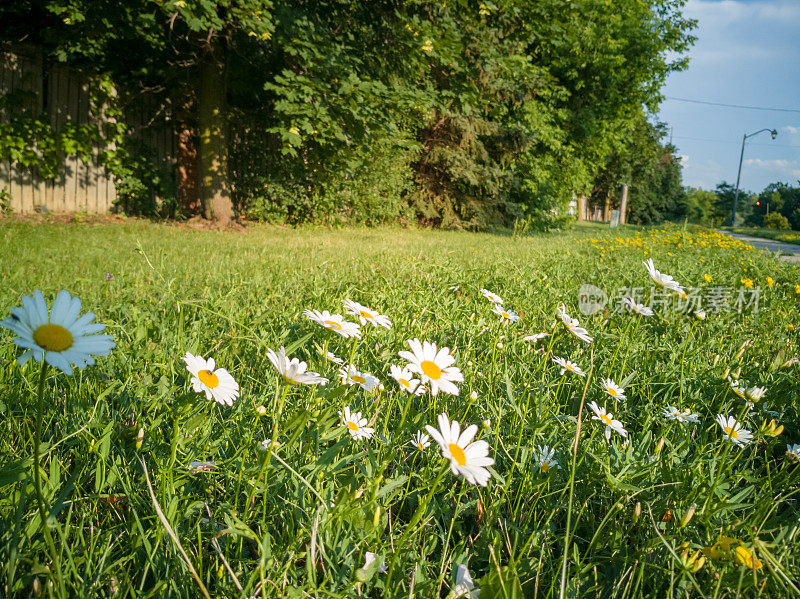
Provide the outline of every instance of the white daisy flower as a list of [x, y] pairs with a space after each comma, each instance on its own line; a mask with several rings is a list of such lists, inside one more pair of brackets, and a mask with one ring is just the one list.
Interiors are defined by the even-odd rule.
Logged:
[[268, 349], [267, 356], [271, 362], [286, 381], [291, 384], [295, 384], [314, 385], [318, 384], [325, 385], [329, 380], [321, 376], [316, 372], [308, 371], [306, 362], [300, 361], [296, 358], [288, 359], [286, 355], [284, 347], [281, 346], [277, 354], [272, 349]]
[[339, 375], [342, 380], [342, 384], [354, 385], [358, 385], [365, 390], [370, 392], [381, 386], [379, 379], [370, 374], [365, 372], [361, 372], [352, 365], [350, 365], [349, 369], [341, 368], [339, 370]]
[[343, 303], [349, 314], [356, 315], [359, 319], [362, 326], [369, 323], [376, 327], [381, 326], [387, 329], [391, 329], [392, 324], [389, 318], [357, 302], [348, 299], [344, 299]]
[[528, 342], [535, 343], [551, 335], [552, 334], [543, 332], [532, 335], [524, 337], [523, 340]]
[[681, 423], [685, 423], [690, 422], [695, 423], [699, 423], [698, 414], [692, 412], [687, 408], [681, 411], [676, 407], [668, 404], [666, 408], [662, 410], [665, 417], [671, 420], [675, 420]]
[[591, 418], [601, 422], [606, 426], [605, 431], [605, 437], [609, 441], [613, 430], [623, 437], [627, 437], [628, 433], [620, 421], [613, 418], [613, 414], [606, 412], [604, 408], [600, 407], [593, 401], [588, 404], [588, 407], [596, 414]]
[[745, 392], [747, 398], [754, 402], [758, 401], [763, 398], [767, 390], [767, 387], [757, 387], [753, 386], [755, 387], [748, 388]]
[[638, 303], [632, 298], [628, 297], [624, 297], [622, 301], [623, 305], [630, 311], [632, 311], [643, 316], [652, 316], [654, 313], [652, 309], [642, 304]]
[[94, 357], [103, 357], [108, 356], [115, 343], [111, 336], [106, 334], [95, 334], [105, 330], [105, 324], [93, 323], [94, 313], [87, 313], [80, 317], [81, 303], [80, 298], [72, 297], [65, 289], [59, 292], [49, 312], [42, 292], [37, 289], [32, 297], [22, 296], [22, 306], [11, 308], [11, 316], [0, 322], [0, 326], [9, 329], [18, 336], [14, 339], [14, 343], [25, 350], [17, 359], [17, 364], [22, 365], [31, 357], [38, 362], [45, 362], [71, 376], [73, 372], [72, 367], [84, 368], [95, 363]]
[[[365, 570], [375, 561], [376, 557], [373, 552], [365, 552], [365, 561], [364, 565], [362, 569]], [[385, 562], [378, 566], [378, 573], [384, 573], [388, 572], [388, 568]]]
[[705, 320], [707, 316], [706, 312], [702, 310], [694, 310], [693, 315], [699, 320]]
[[408, 367], [404, 368], [394, 365], [390, 365], [390, 376], [397, 381], [398, 384], [403, 390], [416, 395], [424, 394], [426, 390], [419, 379], [415, 378], [413, 373]]
[[546, 474], [554, 467], [560, 469], [560, 466], [554, 458], [555, 452], [555, 448], [549, 448], [546, 446], [537, 446], [533, 452], [533, 462], [537, 467], [541, 473]]
[[737, 395], [743, 399], [746, 399], [746, 388], [737, 380], [730, 380], [731, 390]]
[[790, 458], [796, 461], [800, 461], [800, 444], [796, 444], [792, 445], [787, 443], [787, 448], [786, 455]]
[[334, 354], [331, 352], [326, 352], [325, 357], [327, 360], [339, 365], [340, 365], [344, 364], [344, 360], [338, 357]]
[[495, 314], [500, 315], [504, 322], [513, 323], [519, 320], [519, 316], [514, 312], [510, 310], [506, 310], [501, 304], [493, 304], [492, 310]]
[[322, 311], [306, 309], [303, 313], [307, 318], [336, 333], [346, 338], [354, 337], [361, 339], [361, 332], [358, 324], [349, 321], [345, 321], [341, 315], [337, 314], [332, 314], [326, 310]]
[[456, 361], [454, 357], [450, 355], [448, 346], [438, 349], [436, 344], [426, 341], [422, 343], [416, 338], [408, 341], [411, 351], [404, 351], [398, 352], [399, 356], [409, 361], [408, 369], [419, 374], [423, 385], [429, 381], [432, 395], [437, 395], [439, 391], [453, 395], [458, 395], [459, 391], [455, 383], [462, 382], [464, 378], [459, 368], [451, 365]]
[[450, 421], [446, 412], [438, 415], [439, 430], [429, 425], [425, 427], [427, 431], [440, 446], [444, 458], [450, 460], [451, 472], [455, 475], [461, 474], [471, 484], [478, 484], [485, 487], [492, 474], [484, 467], [494, 465], [494, 460], [488, 456], [489, 446], [485, 440], [471, 441], [479, 428], [475, 425], [471, 425], [461, 432], [458, 421]]
[[743, 447], [749, 443], [752, 439], [752, 434], [749, 430], [742, 428], [740, 423], [738, 423], [734, 417], [720, 414], [716, 417], [716, 421], [724, 432], [724, 439], [731, 441], [739, 447]]
[[680, 295], [685, 294], [685, 290], [678, 282], [674, 280], [672, 276], [659, 272], [655, 267], [652, 258], [651, 258], [643, 262], [652, 280], [657, 284]]
[[567, 314], [565, 305], [563, 303], [557, 310], [557, 315], [562, 321], [565, 326], [570, 327], [578, 327], [579, 323], [578, 319], [572, 318]]
[[475, 589], [475, 584], [465, 564], [458, 564], [457, 567], [454, 587], [448, 595], [449, 599], [456, 599], [462, 597], [467, 597], [470, 599], [479, 599], [480, 589]]
[[571, 361], [557, 356], [553, 356], [552, 361], [562, 368], [560, 374], [563, 375], [567, 369], [568, 370], [582, 377], [586, 377], [586, 373], [573, 362]]
[[235, 399], [239, 397], [239, 385], [225, 368], [215, 369], [215, 361], [210, 357], [207, 361], [200, 355], [195, 356], [188, 352], [185, 357], [181, 358], [186, 364], [187, 370], [192, 374], [191, 383], [195, 392], [205, 392], [206, 400], [213, 400], [222, 405], [232, 406]]
[[430, 444], [430, 436], [418, 430], [412, 437], [410, 444], [417, 448], [420, 451], [424, 451]]
[[263, 451], [267, 451], [271, 448], [273, 451], [280, 447], [280, 443], [276, 440], [274, 441], [266, 437], [259, 445], [259, 449]]
[[618, 401], [623, 401], [627, 399], [625, 393], [624, 389], [615, 383], [612, 379], [608, 378], [601, 381], [601, 386], [606, 393], [613, 398]]
[[481, 289], [480, 292], [486, 299], [493, 303], [497, 303], [502, 304], [503, 300], [500, 296], [486, 289]]
[[591, 343], [593, 339], [585, 328], [579, 326], [579, 320], [568, 316], [564, 303], [557, 309], [557, 314], [567, 329], [577, 337], [587, 343]]
[[361, 412], [351, 413], [349, 407], [345, 407], [343, 412], [338, 412], [342, 420], [342, 426], [346, 426], [352, 439], [357, 441], [371, 438], [374, 432], [373, 428], [367, 427], [367, 419], [362, 417]]

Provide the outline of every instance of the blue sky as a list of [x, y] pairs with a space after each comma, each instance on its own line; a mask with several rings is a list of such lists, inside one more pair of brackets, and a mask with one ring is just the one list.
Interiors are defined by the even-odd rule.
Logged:
[[[723, 180], [735, 184], [743, 134], [767, 127], [777, 129], [778, 137], [773, 141], [766, 132], [747, 140], [740, 185], [742, 189], [759, 192], [769, 183], [779, 180], [796, 186], [800, 177], [800, 0], [688, 0], [685, 15], [699, 21], [694, 34], [699, 38], [690, 52], [691, 61], [687, 70], [671, 74], [662, 92], [667, 98], [662, 104], [658, 118], [672, 127], [673, 141], [682, 157], [684, 185], [712, 189]], [[669, 97], [758, 107], [791, 109], [797, 112], [781, 112], [719, 107], [678, 101]]]

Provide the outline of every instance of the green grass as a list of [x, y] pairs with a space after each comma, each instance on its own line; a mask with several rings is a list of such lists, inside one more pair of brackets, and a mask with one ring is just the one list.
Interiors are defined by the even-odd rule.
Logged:
[[800, 233], [790, 230], [784, 230], [761, 227], [737, 227], [735, 228], [727, 227], [722, 228], [737, 233], [751, 236], [775, 240], [800, 245]]
[[[800, 577], [800, 466], [785, 456], [786, 443], [798, 443], [798, 366], [782, 366], [797, 350], [798, 270], [733, 240], [701, 229], [619, 230], [587, 225], [568, 232], [527, 237], [387, 229], [332, 230], [255, 227], [244, 233], [197, 232], [164, 225], [35, 225], [0, 222], [1, 316], [39, 287], [50, 302], [61, 287], [69, 290], [106, 325], [118, 344], [110, 356], [71, 377], [50, 369], [45, 388], [43, 489], [63, 580], [69, 597], [199, 597], [201, 590], [156, 512], [139, 458], [146, 464], [158, 504], [205, 587], [216, 597], [431, 597], [449, 594], [456, 564], [466, 563], [485, 597], [535, 597], [797, 596]], [[48, 582], [56, 568], [39, 524], [32, 473], [38, 363], [17, 366], [12, 334], [0, 328], [0, 596], [58, 595]], [[738, 289], [743, 278], [762, 288], [758, 313], [711, 312], [705, 321], [671, 310], [641, 319], [611, 310], [584, 317], [578, 310], [577, 288], [587, 282], [607, 290], [652, 286], [641, 260], [652, 257], [658, 269], [707, 294], [715, 285]], [[435, 444], [418, 454], [407, 441], [444, 411], [464, 424], [476, 423], [496, 462], [487, 489], [452, 475]], [[387, 371], [414, 337], [450, 347], [465, 377], [459, 396], [411, 397], [400, 392]], [[364, 328], [361, 341], [331, 337], [300, 314], [305, 307], [341, 313], [345, 297], [375, 308], [393, 320], [392, 330]], [[181, 357], [188, 351], [212, 357], [241, 384], [242, 395], [232, 408], [221, 406], [192, 391]], [[282, 345], [332, 381], [322, 388], [290, 387], [286, 395], [265, 353]], [[725, 535], [752, 551], [764, 566], [754, 570], [718, 554], [693, 573], [681, 561]], [[373, 394], [339, 384], [335, 366], [320, 357], [323, 347], [381, 378], [386, 390]], [[742, 417], [755, 439], [742, 450], [725, 441], [714, 419], [720, 413]], [[351, 442], [337, 415], [346, 406], [363, 412], [377, 432], [369, 441]], [[586, 405], [591, 401], [607, 406], [629, 431], [628, 444], [615, 433], [609, 443]], [[751, 417], [726, 380], [728, 374], [769, 389]], [[523, 316], [519, 322], [504, 328], [479, 292], [485, 286]], [[567, 332], [554, 313], [562, 303], [595, 338], [588, 346]], [[561, 468], [542, 473], [531, 450], [542, 444], [554, 447]], [[661, 415], [667, 403], [699, 413], [700, 424], [683, 426]], [[546, 352], [570, 358], [590, 373], [587, 378], [561, 374]], [[616, 405], [598, 386], [607, 376], [626, 387], [627, 401]], [[777, 437], [766, 435], [762, 423], [773, 418], [786, 429]], [[217, 471], [192, 473], [191, 461], [216, 461]], [[535, 346], [521, 339], [540, 330], [556, 333]], [[280, 443], [270, 460], [258, 444], [269, 436]], [[377, 553], [377, 564], [362, 572], [366, 551]], [[575, 460], [572, 453], [580, 412], [582, 416]], [[381, 560], [392, 566], [386, 575], [375, 572]]]

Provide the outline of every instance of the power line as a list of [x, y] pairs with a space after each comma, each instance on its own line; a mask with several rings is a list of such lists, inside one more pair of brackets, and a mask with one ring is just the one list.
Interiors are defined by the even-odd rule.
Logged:
[[773, 108], [741, 105], [730, 104], [706, 101], [669, 96], [665, 96], [666, 99], [683, 102], [707, 105], [732, 108], [779, 112], [800, 113], [800, 109]]
[[[719, 139], [684, 136], [674, 136], [675, 139], [679, 140], [683, 139], [684, 140], [700, 141], [720, 143], [735, 145], [739, 144], [741, 140], [727, 140]], [[749, 146], [754, 146], [778, 148], [800, 148], [800, 145], [769, 144], [759, 143], [751, 143], [746, 144]]]

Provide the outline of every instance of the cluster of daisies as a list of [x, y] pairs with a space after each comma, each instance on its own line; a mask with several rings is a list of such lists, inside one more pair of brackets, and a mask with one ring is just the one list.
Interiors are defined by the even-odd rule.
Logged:
[[[37, 289], [32, 297], [22, 297], [22, 306], [11, 309], [11, 316], [0, 323], [16, 334], [15, 343], [24, 350], [17, 360], [20, 365], [32, 357], [72, 375], [72, 366], [83, 368], [94, 363], [94, 357], [107, 356], [115, 345], [110, 335], [100, 333], [106, 327], [94, 321], [92, 312], [80, 316], [81, 302], [62, 289], [49, 311], [42, 292]], [[457, 396], [464, 378], [448, 348], [414, 338], [407, 341], [408, 349], [397, 352], [405, 364], [390, 364], [388, 373], [402, 391], [415, 395], [444, 393]], [[428, 425], [414, 434], [409, 443], [421, 452], [430, 446], [431, 437], [438, 444], [453, 473], [464, 477], [470, 483], [486, 486], [491, 474], [488, 468], [494, 464], [487, 441], [474, 440], [479, 427], [471, 425], [462, 430], [460, 423], [443, 413], [438, 416], [438, 427]], [[231, 406], [240, 394], [239, 384], [225, 368], [218, 368], [214, 360], [188, 353], [183, 357], [193, 390], [222, 405]], [[392, 329], [392, 320], [377, 311], [347, 298], [342, 304], [352, 321], [332, 312], [307, 309], [302, 315], [321, 327], [344, 338], [361, 339], [363, 325]], [[281, 346], [277, 351], [268, 348], [267, 357], [285, 382], [291, 385], [326, 385], [330, 379], [308, 369], [306, 362], [288, 356]], [[385, 388], [378, 377], [342, 360], [326, 349], [325, 357], [340, 366], [338, 374], [342, 384], [356, 385], [369, 392]], [[362, 413], [347, 406], [339, 412], [342, 424], [355, 442], [371, 438], [375, 431]], [[754, 435], [733, 416], [719, 413], [716, 418], [725, 439], [740, 447], [747, 445]], [[602, 424], [607, 441], [615, 433], [627, 439], [628, 432], [622, 422], [603, 406], [592, 400], [588, 405], [593, 414], [591, 419]], [[591, 345], [593, 338], [577, 319], [569, 315], [564, 304], [555, 313], [568, 332], [584, 343]], [[685, 293], [683, 286], [671, 276], [658, 271], [650, 258], [644, 264], [654, 283], [679, 295]], [[520, 320], [517, 313], [505, 307], [503, 299], [492, 291], [481, 289], [480, 294], [491, 303], [493, 312], [499, 315], [506, 325]], [[560, 467], [555, 459], [555, 448], [537, 445], [532, 454], [542, 473]], [[697, 413], [668, 404], [663, 410], [664, 418], [684, 424], [700, 422]], [[767, 391], [764, 387], [747, 387], [732, 379], [731, 390], [749, 403], [760, 400]], [[602, 378], [600, 385], [606, 396], [618, 403], [627, 400], [625, 389], [610, 378]], [[561, 376], [568, 371], [580, 377], [588, 374], [570, 359], [552, 355], [551, 359], [561, 370]], [[626, 297], [623, 301], [630, 311], [644, 317], [653, 315], [652, 309]], [[534, 344], [552, 334], [543, 332], [523, 338]], [[775, 436], [784, 429], [772, 421], [766, 433]], [[800, 445], [788, 445], [787, 453], [800, 459]], [[275, 448], [275, 443], [267, 439], [262, 446], [266, 449]]]

